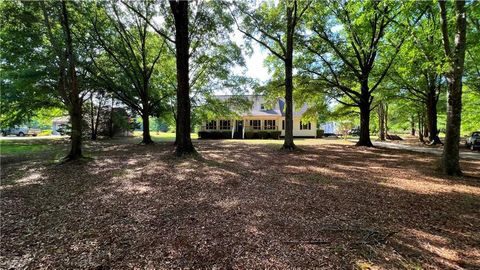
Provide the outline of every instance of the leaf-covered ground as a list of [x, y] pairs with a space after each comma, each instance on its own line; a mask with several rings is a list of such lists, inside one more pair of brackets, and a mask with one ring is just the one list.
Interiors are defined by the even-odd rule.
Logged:
[[94, 159], [74, 164], [56, 164], [48, 154], [23, 157], [2, 157], [0, 269], [66, 269], [106, 269], [234, 268], [243, 269], [257, 268], [384, 269], [480, 269], [480, 161], [461, 161], [467, 177], [448, 179], [437, 172], [437, 158], [424, 154], [394, 150], [359, 148], [344, 144], [302, 145], [302, 151], [287, 153], [279, 152], [276, 145], [244, 143], [231, 141], [199, 141], [195, 144], [200, 155], [183, 159], [173, 158], [171, 143], [159, 143], [153, 146], [136, 145], [130, 141], [89, 143], [86, 151]]

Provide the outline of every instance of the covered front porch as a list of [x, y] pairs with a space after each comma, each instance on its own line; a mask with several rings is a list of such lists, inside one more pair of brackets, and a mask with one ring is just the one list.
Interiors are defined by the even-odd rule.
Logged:
[[242, 119], [231, 119], [227, 120], [223, 119], [211, 120], [205, 122], [200, 128], [199, 136], [202, 137], [200, 133], [220, 133], [219, 136], [239, 139], [252, 138], [277, 138], [280, 136], [282, 127], [277, 124], [283, 120], [275, 118], [256, 117], [254, 118], [245, 117]]

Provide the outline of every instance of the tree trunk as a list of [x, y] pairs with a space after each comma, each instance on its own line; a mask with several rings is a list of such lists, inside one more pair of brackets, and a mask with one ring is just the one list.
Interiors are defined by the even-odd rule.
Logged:
[[384, 116], [385, 130], [385, 134], [388, 135], [388, 105], [386, 102], [384, 106], [385, 110], [383, 111], [385, 111]]
[[75, 60], [72, 41], [67, 8], [65, 0], [61, 2], [62, 8], [62, 12], [61, 21], [62, 27], [65, 33], [66, 43], [66, 57], [68, 60], [68, 73], [70, 84], [69, 83], [70, 91], [70, 118], [72, 126], [71, 135], [71, 149], [69, 153], [65, 158], [65, 161], [76, 160], [82, 157], [82, 148], [81, 150], [82, 142], [82, 102], [80, 98], [76, 74]]
[[370, 139], [370, 128], [369, 130], [370, 112], [371, 96], [369, 92], [368, 79], [364, 79], [361, 84], [361, 100], [359, 105], [360, 111], [360, 136], [359, 140], [356, 144], [356, 146], [360, 146], [373, 147], [373, 145]]
[[143, 127], [142, 139], [141, 143], [144, 144], [152, 144], [154, 143], [152, 139], [151, 139], [149, 127], [149, 114], [148, 112], [144, 112], [141, 116], [142, 117]]
[[377, 111], [379, 123], [379, 138], [381, 141], [385, 141], [385, 110], [383, 101], [381, 102], [380, 102], [377, 108]]
[[450, 60], [450, 69], [446, 75], [448, 84], [447, 107], [447, 115], [446, 136], [442, 160], [443, 172], [449, 175], [462, 175], [459, 160], [459, 154], [460, 132], [462, 104], [462, 77], [464, 68], [464, 64], [466, 45], [466, 13], [464, 1], [458, 1], [454, 2], [456, 15], [455, 36], [455, 45], [453, 51], [450, 49], [449, 41], [446, 5], [444, 1], [439, 1], [441, 13], [441, 25], [444, 47], [446, 58]]
[[423, 124], [423, 136], [424, 138], [428, 138], [429, 136], [429, 134], [428, 121], [427, 122], [425, 118], [426, 118], [424, 115]]
[[113, 117], [114, 113], [113, 107], [114, 109], [114, 99], [112, 96], [111, 103], [110, 113], [109, 126], [109, 137], [112, 138], [114, 137], [114, 122]]
[[411, 135], [414, 136], [415, 136], [415, 131], [416, 133], [415, 126], [415, 122], [414, 115], [411, 115]]
[[175, 36], [177, 79], [177, 123], [176, 146], [176, 155], [179, 156], [195, 152], [190, 135], [191, 130], [190, 123], [190, 115], [189, 62], [189, 32], [188, 27], [189, 23], [188, 10], [188, 1], [170, 1], [170, 5], [174, 16], [175, 26], [176, 31]]
[[101, 114], [101, 110], [103, 106], [104, 97], [102, 96], [100, 100], [99, 98], [99, 104], [97, 108], [97, 112], [95, 122], [95, 127], [93, 131], [92, 138], [92, 140], [96, 140], [97, 138], [98, 130]]
[[423, 121], [423, 117], [419, 111], [418, 116], [418, 130], [419, 140], [420, 142], [424, 142], [423, 133], [423, 126], [424, 128]]
[[288, 150], [294, 150], [296, 147], [294, 143], [293, 136], [293, 35], [294, 31], [293, 18], [293, 7], [287, 4], [287, 29], [286, 42], [285, 69], [285, 103], [286, 107], [285, 112], [285, 134], [284, 143], [281, 149]]
[[94, 108], [93, 97], [93, 93], [91, 93], [90, 96], [90, 116], [91, 134], [91, 140], [96, 140], [95, 127], [95, 115]]
[[373, 145], [370, 139], [369, 120], [370, 122], [370, 105], [371, 104], [367, 103], [366, 104], [362, 103], [361, 105], [360, 103], [360, 136], [359, 140], [356, 144], [356, 146], [360, 146], [373, 147]]
[[438, 136], [437, 119], [437, 105], [436, 90], [435, 85], [431, 86], [430, 87], [427, 99], [427, 121], [429, 133], [428, 137], [429, 139], [429, 143], [433, 145], [439, 144], [443, 144], [442, 143]]

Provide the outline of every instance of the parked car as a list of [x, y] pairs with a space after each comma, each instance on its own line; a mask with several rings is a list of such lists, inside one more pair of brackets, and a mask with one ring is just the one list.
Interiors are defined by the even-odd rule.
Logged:
[[356, 136], [360, 136], [360, 129], [358, 128], [352, 128], [352, 129], [348, 131], [348, 135]]
[[71, 126], [68, 124], [60, 124], [58, 129], [56, 130], [59, 134], [63, 136], [66, 135], [71, 135]]
[[465, 146], [467, 147], [465, 148], [470, 148], [471, 150], [480, 149], [480, 131], [476, 131], [478, 132], [473, 132], [466, 140]]
[[27, 127], [21, 127], [15, 126], [15, 127], [1, 130], [3, 136], [14, 135], [22, 137], [25, 136], [29, 135], [32, 136], [37, 136], [41, 131], [40, 129], [36, 129]]

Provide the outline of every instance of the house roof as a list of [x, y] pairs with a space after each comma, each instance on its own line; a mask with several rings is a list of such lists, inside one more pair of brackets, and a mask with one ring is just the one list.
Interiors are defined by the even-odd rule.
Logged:
[[[253, 102], [251, 110], [239, 114], [242, 116], [285, 116], [285, 102], [283, 98], [278, 97], [275, 104], [272, 109], [264, 110], [260, 109], [256, 104], [265, 102], [265, 97], [261, 95], [242, 95], [247, 99]], [[307, 111], [308, 107], [307, 103], [305, 103], [299, 108], [295, 108], [298, 110], [294, 110], [293, 115], [295, 117], [300, 117]], [[225, 101], [233, 97], [235, 97], [231, 95], [219, 95], [215, 96], [220, 100]]]

